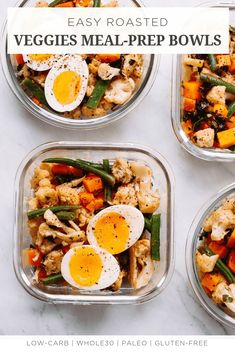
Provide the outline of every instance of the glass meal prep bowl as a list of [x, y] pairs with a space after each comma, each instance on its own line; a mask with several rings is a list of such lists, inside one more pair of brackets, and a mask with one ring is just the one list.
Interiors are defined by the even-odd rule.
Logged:
[[[142, 303], [156, 296], [165, 288], [171, 277], [174, 265], [173, 246], [173, 233], [174, 189], [172, 173], [167, 163], [160, 154], [146, 147], [130, 144], [106, 144], [87, 142], [52, 142], [38, 147], [29, 154], [20, 165], [17, 173], [15, 186], [16, 200], [16, 213], [14, 231], [14, 266], [16, 275], [19, 281], [29, 294], [41, 300], [52, 303], [97, 304], [133, 304]], [[22, 250], [29, 246], [31, 241], [27, 225], [27, 214], [28, 206], [27, 201], [32, 195], [30, 183], [35, 167], [39, 165], [42, 160], [51, 157], [59, 157], [78, 158], [95, 162], [99, 162], [104, 159], [108, 159], [112, 162], [115, 158], [121, 158], [136, 161], [141, 161], [150, 167], [153, 172], [153, 180], [157, 187], [160, 193], [161, 205], [157, 212], [161, 212], [161, 243], [160, 247], [161, 261], [157, 263], [153, 276], [147, 286], [137, 290], [124, 285], [118, 292], [112, 292], [107, 290], [97, 291], [79, 290], [70, 286], [36, 284], [32, 282], [33, 272], [32, 268], [23, 266]]]
[[[235, 152], [228, 149], [214, 148], [201, 148], [192, 143], [190, 139], [186, 134], [183, 129], [181, 124], [182, 120], [182, 103], [183, 99], [182, 94], [181, 83], [183, 78], [182, 61], [182, 55], [174, 55], [172, 63], [172, 95], [171, 116], [173, 129], [176, 136], [182, 147], [190, 153], [198, 158], [210, 161], [226, 161], [230, 162], [235, 160]], [[216, 7], [225, 7], [230, 9], [230, 24], [235, 25], [235, 1], [213, 1], [211, 2], [204, 2], [199, 6]]]
[[[91, 129], [103, 126], [122, 118], [132, 111], [142, 100], [147, 95], [153, 84], [158, 70], [160, 57], [155, 55], [144, 55], [144, 64], [142, 77], [130, 99], [122, 105], [117, 106], [112, 110], [108, 112], [105, 116], [93, 118], [94, 117], [88, 118], [72, 119], [63, 117], [51, 109], [42, 108], [33, 102], [31, 98], [27, 95], [20, 85], [19, 81], [16, 76], [16, 65], [11, 56], [7, 54], [7, 27], [5, 22], [3, 33], [1, 56], [3, 71], [9, 86], [14, 94], [28, 111], [41, 120], [55, 126], [71, 129]], [[139, 7], [143, 6], [139, 0], [119, 0], [120, 6], [127, 7]], [[36, 0], [24, 0], [18, 2], [16, 6], [21, 7], [30, 7], [35, 6]]]
[[200, 210], [196, 216], [190, 228], [188, 235], [186, 246], [186, 265], [188, 277], [193, 290], [198, 300], [204, 309], [215, 319], [221, 323], [229, 326], [234, 329], [235, 327], [235, 314], [230, 312], [230, 316], [228, 310], [221, 308], [213, 302], [211, 298], [207, 295], [200, 282], [197, 268], [195, 260], [195, 252], [198, 247], [199, 243], [199, 236], [202, 230], [202, 225], [206, 217], [213, 211], [223, 204], [224, 201], [233, 197], [235, 197], [235, 183], [227, 186], [221, 190], [208, 201]]

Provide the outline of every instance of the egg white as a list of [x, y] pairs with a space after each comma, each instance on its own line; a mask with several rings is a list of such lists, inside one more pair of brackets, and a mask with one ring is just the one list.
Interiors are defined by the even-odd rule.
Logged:
[[132, 206], [126, 205], [117, 205], [106, 208], [95, 215], [90, 221], [87, 228], [87, 237], [89, 244], [95, 246], [99, 246], [94, 231], [96, 222], [103, 216], [106, 214], [113, 213], [113, 212], [119, 214], [124, 217], [129, 227], [129, 235], [124, 251], [131, 247], [140, 237], [142, 235], [144, 228], [144, 217], [142, 213], [136, 208]]
[[[71, 248], [64, 256], [62, 260], [61, 267], [61, 273], [64, 279], [71, 285], [75, 287], [80, 289], [93, 290], [98, 290], [106, 288], [112, 285], [116, 281], [118, 277], [120, 272], [120, 268], [118, 263], [114, 256], [112, 255], [104, 249], [96, 247], [89, 245], [82, 245], [77, 247]], [[75, 282], [70, 273], [69, 267], [69, 263], [71, 258], [74, 254], [74, 250], [81, 247], [84, 248], [90, 248], [94, 250], [100, 257], [102, 262], [102, 271], [99, 279], [97, 284], [90, 286], [82, 286]]]
[[[46, 79], [45, 84], [45, 96], [48, 103], [54, 111], [63, 112], [68, 112], [73, 110], [80, 105], [86, 93], [87, 85], [88, 81], [89, 71], [87, 63], [83, 60], [81, 56], [76, 54], [72, 55], [66, 55], [61, 58], [57, 61], [55, 63], [49, 72]], [[74, 71], [80, 76], [81, 80], [81, 85], [80, 90], [76, 99], [72, 103], [68, 104], [61, 104], [56, 98], [54, 94], [53, 89], [54, 82], [57, 76], [66, 71]]]
[[53, 64], [61, 57], [57, 55], [53, 55], [47, 60], [39, 61], [35, 60], [32, 60], [29, 55], [25, 54], [24, 53], [23, 57], [25, 64], [30, 68], [35, 71], [46, 71], [51, 69], [53, 65]]

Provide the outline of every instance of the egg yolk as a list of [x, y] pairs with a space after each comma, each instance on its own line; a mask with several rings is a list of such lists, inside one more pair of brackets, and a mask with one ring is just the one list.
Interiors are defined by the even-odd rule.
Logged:
[[31, 60], [40, 62], [49, 60], [53, 55], [51, 54], [31, 54], [29, 55], [28, 55]]
[[54, 81], [53, 90], [55, 97], [60, 104], [67, 105], [72, 103], [76, 100], [80, 90], [81, 84], [81, 79], [79, 75], [76, 72], [72, 71], [64, 71], [57, 76]]
[[75, 282], [84, 287], [88, 287], [97, 284], [102, 272], [102, 261], [100, 255], [97, 254], [94, 249], [90, 248], [81, 248], [83, 247], [74, 249], [74, 254], [71, 258], [69, 264], [69, 268], [71, 276]]
[[129, 227], [124, 217], [117, 213], [113, 212], [104, 215], [98, 219], [95, 225], [94, 232], [96, 238], [99, 246], [105, 249], [112, 254], [116, 254], [120, 253], [125, 250], [128, 241], [129, 235]]

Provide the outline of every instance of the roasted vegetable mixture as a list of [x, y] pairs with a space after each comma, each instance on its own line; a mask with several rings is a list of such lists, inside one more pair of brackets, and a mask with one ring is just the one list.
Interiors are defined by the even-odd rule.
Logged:
[[156, 261], [160, 261], [160, 214], [156, 214], [160, 204], [160, 199], [158, 191], [154, 189], [152, 172], [150, 168], [141, 162], [118, 159], [111, 161], [105, 159], [99, 163], [80, 159], [58, 158], [50, 158], [43, 161], [35, 170], [31, 182], [33, 196], [29, 199], [28, 224], [29, 230], [32, 240], [30, 247], [23, 250], [24, 265], [32, 267], [34, 271], [33, 282], [48, 285], [68, 285], [87, 290], [108, 289], [114, 291], [119, 290], [125, 281], [125, 285], [137, 289], [147, 285], [154, 273]]
[[221, 205], [206, 218], [202, 226], [199, 245], [195, 255], [195, 259], [201, 284], [208, 296], [212, 298], [213, 302], [226, 309], [233, 316], [235, 312], [235, 198], [231, 198], [225, 200]]
[[[41, 107], [60, 113], [62, 117], [74, 119], [97, 117], [102, 117], [119, 106], [125, 104], [133, 95], [139, 87], [143, 69], [143, 55], [133, 54], [121, 54], [63, 55], [41, 54], [31, 54], [25, 55], [17, 54], [14, 59], [17, 67], [17, 76], [19, 79], [22, 87], [32, 99], [34, 103]], [[59, 0], [55, 0], [50, 3], [41, 1], [36, 4], [37, 7], [58, 7], [62, 8], [71, 7], [114, 7], [118, 6], [118, 2], [114, 0], [103, 4], [98, 0], [75, 0], [69, 1]]]
[[235, 28], [230, 27], [230, 54], [222, 55], [221, 54], [215, 55], [184, 55], [182, 64], [183, 66], [183, 77], [182, 86], [183, 104], [182, 108], [183, 112], [182, 127], [193, 143], [202, 148], [212, 148], [229, 149], [234, 150], [235, 144], [235, 48]]

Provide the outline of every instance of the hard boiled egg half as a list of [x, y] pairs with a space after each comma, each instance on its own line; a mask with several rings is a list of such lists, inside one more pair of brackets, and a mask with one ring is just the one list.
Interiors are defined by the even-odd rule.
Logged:
[[118, 263], [114, 256], [113, 256], [105, 250], [94, 246], [88, 245], [82, 245], [70, 249], [63, 258], [61, 266], [61, 273], [65, 280], [71, 285], [80, 289], [95, 290], [107, 288], [115, 282], [119, 276], [120, 268]]
[[55, 62], [59, 57], [58, 55], [48, 54], [28, 54], [23, 56], [24, 61], [28, 67], [35, 71], [45, 71], [50, 70], [53, 65]]
[[87, 63], [83, 60], [81, 56], [76, 54], [74, 55], [65, 55], [55, 62], [48, 74], [45, 83], [45, 96], [48, 103], [53, 110], [60, 112], [66, 112], [73, 110], [80, 105], [86, 93], [89, 72]]
[[139, 239], [143, 232], [144, 228], [144, 217], [142, 213], [136, 208], [132, 206], [126, 205], [115, 205], [107, 208], [101, 211], [92, 218], [88, 225], [87, 230], [87, 236], [89, 244], [94, 246], [98, 246], [106, 250], [112, 254], [116, 254], [120, 253], [124, 251], [130, 247]]

